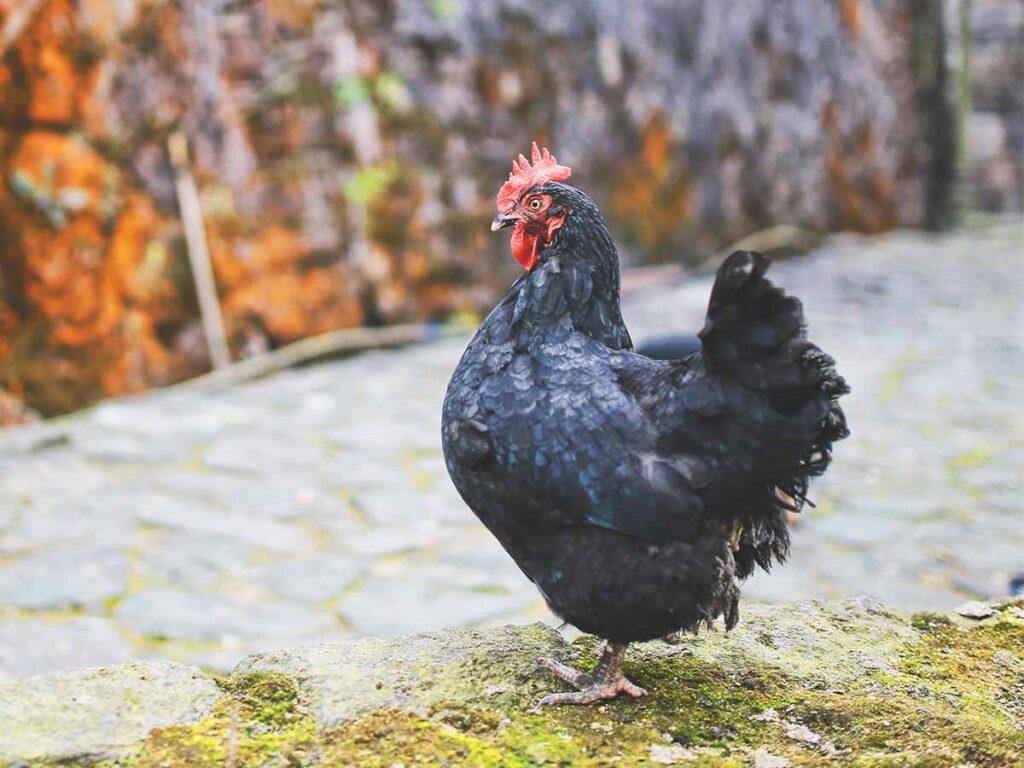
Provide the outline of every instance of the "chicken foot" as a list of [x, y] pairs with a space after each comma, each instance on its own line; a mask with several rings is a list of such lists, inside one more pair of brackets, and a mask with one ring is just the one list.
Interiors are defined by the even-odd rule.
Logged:
[[539, 659], [539, 665], [578, 690], [574, 692], [557, 693], [546, 696], [539, 702], [538, 706], [558, 704], [588, 704], [598, 701], [615, 698], [620, 692], [635, 697], [646, 696], [646, 691], [625, 678], [623, 674], [623, 663], [628, 643], [614, 643], [609, 641], [604, 648], [598, 665], [593, 674], [578, 671], [553, 659], [545, 658]]

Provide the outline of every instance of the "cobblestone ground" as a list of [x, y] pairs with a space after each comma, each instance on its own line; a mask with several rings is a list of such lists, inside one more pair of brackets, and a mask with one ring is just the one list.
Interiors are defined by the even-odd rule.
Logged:
[[[454, 624], [488, 624], [548, 617], [534, 590], [459, 500], [445, 476], [437, 428], [443, 388], [466, 340], [458, 339], [310, 367], [226, 390], [179, 388], [101, 405], [83, 414], [0, 435], [0, 679], [66, 667], [115, 662], [131, 657], [170, 657], [225, 671], [248, 651], [361, 634], [395, 634]], [[792, 563], [746, 585], [746, 599], [773, 601], [866, 593], [909, 609], [952, 606], [967, 599], [1006, 593], [1009, 577], [1024, 569], [1024, 410], [1023, 225], [992, 223], [944, 237], [900, 233], [876, 239], [839, 237], [808, 257], [775, 265], [775, 277], [805, 300], [814, 339], [836, 356], [854, 391], [846, 402], [854, 436], [837, 450], [836, 463], [813, 495], [819, 504], [796, 524]], [[702, 278], [683, 285], [642, 289], [629, 295], [625, 312], [636, 337], [698, 326], [710, 282]]]

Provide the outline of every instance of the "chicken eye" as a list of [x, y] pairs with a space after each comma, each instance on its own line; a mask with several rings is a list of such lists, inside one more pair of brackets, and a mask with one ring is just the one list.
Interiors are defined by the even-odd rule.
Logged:
[[533, 198], [529, 203], [529, 207], [533, 210], [538, 210], [541, 206], [541, 201], [537, 198]]

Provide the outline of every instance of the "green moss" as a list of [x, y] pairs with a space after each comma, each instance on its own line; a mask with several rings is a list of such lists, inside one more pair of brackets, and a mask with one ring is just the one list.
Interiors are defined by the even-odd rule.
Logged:
[[362, 168], [347, 180], [344, 187], [345, 195], [349, 200], [366, 205], [370, 204], [384, 194], [396, 176], [396, 168], [393, 163], [385, 162], [379, 164]]
[[648, 689], [651, 699], [650, 725], [658, 734], [669, 733], [674, 742], [686, 745], [702, 745], [725, 746], [735, 742], [752, 742], [763, 728], [762, 724], [751, 720], [752, 716], [783, 703], [784, 682], [776, 674], [731, 676], [712, 665], [686, 657], [650, 661], [632, 671], [633, 679]]
[[525, 766], [530, 764], [474, 735], [442, 722], [437, 722], [406, 713], [385, 710], [339, 728], [329, 733], [326, 739], [328, 745], [321, 756], [325, 765], [358, 765], [367, 768], [386, 768], [405, 761], [428, 765], [469, 766]]
[[458, 0], [429, 0], [427, 5], [430, 10], [437, 18], [442, 20], [449, 19], [455, 16], [459, 13], [462, 3]]
[[[639, 665], [627, 664], [627, 675], [649, 690], [649, 698], [639, 701], [622, 699], [600, 707], [534, 709], [535, 699], [517, 690], [506, 693], [490, 708], [462, 706], [455, 702], [442, 702], [431, 708], [428, 719], [395, 712], [378, 713], [349, 724], [331, 734], [336, 747], [332, 755], [342, 764], [386, 766], [405, 761], [434, 765], [503, 766], [571, 765], [576, 766], [649, 765], [649, 750], [667, 740], [689, 747], [711, 749], [702, 755], [703, 765], [741, 765], [735, 745], [760, 743], [767, 726], [750, 718], [778, 701], [782, 678], [752, 675], [730, 676], [708, 663], [684, 656], [662, 659], [648, 659]], [[596, 662], [596, 644], [591, 637], [576, 642], [580, 669], [592, 669]]]
[[915, 625], [924, 632], [920, 642], [908, 647], [901, 659], [898, 674], [872, 676], [841, 696], [817, 693], [807, 696], [803, 704], [804, 716], [811, 727], [834, 735], [836, 746], [860, 757], [856, 765], [958, 765], [966, 763], [983, 766], [1019, 765], [1019, 755], [1024, 754], [1024, 725], [1008, 705], [1008, 699], [1019, 703], [1019, 694], [1010, 691], [1019, 674], [996, 659], [998, 650], [1024, 657], [1024, 629], [1013, 623], [1001, 621], [966, 629], [935, 615], [915, 616]]
[[911, 623], [914, 628], [918, 630], [925, 631], [943, 627], [949, 627], [953, 625], [952, 620], [945, 613], [924, 611], [914, 614], [911, 618]]
[[297, 706], [299, 697], [298, 688], [294, 680], [287, 676], [275, 673], [243, 674], [232, 678], [225, 683], [225, 688], [234, 698], [246, 718], [270, 726], [286, 726], [292, 723], [297, 716]]
[[317, 747], [317, 729], [312, 719], [298, 711], [298, 689], [295, 681], [285, 675], [260, 673], [231, 678], [222, 684], [226, 695], [216, 706], [209, 717], [194, 725], [157, 729], [151, 732], [135, 754], [102, 762], [100, 768], [161, 768], [168, 766], [191, 768], [231, 765], [240, 768], [252, 766], [302, 764], [308, 751]]
[[343, 109], [349, 109], [369, 99], [369, 88], [365, 80], [357, 75], [350, 75], [338, 82], [334, 88], [334, 97], [336, 105]]

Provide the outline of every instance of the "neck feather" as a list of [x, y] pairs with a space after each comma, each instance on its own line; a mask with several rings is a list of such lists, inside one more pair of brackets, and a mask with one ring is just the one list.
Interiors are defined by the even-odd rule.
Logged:
[[617, 250], [600, 214], [588, 199], [585, 205], [573, 207], [550, 244], [542, 250], [537, 264], [528, 277], [521, 297], [523, 318], [528, 329], [555, 325], [571, 327], [613, 348], [632, 348], [630, 338], [621, 316], [620, 301], [620, 276]]

